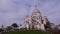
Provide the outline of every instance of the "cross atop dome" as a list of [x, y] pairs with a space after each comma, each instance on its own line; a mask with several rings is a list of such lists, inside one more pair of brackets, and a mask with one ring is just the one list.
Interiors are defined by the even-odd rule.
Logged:
[[35, 8], [37, 8], [37, 5], [35, 5]]
[[40, 11], [37, 6], [36, 4], [34, 7], [33, 13], [40, 13]]

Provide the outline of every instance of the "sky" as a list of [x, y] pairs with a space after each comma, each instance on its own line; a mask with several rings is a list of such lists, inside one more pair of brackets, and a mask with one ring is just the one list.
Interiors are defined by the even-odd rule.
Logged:
[[35, 5], [37, 5], [37, 6], [40, 11], [42, 15], [43, 16], [47, 16], [48, 20], [52, 23], [56, 24], [60, 24], [60, 0], [0, 0], [0, 27], [2, 25], [7, 26], [11, 25], [13, 23], [17, 23], [19, 26], [21, 22], [22, 24], [22, 22], [27, 15], [32, 15], [30, 14], [34, 11], [31, 10], [33, 10]]

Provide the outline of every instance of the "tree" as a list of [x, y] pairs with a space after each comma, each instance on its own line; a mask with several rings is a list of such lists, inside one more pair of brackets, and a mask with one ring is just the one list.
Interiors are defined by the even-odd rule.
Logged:
[[22, 26], [22, 24], [19, 25]]
[[15, 23], [14, 22], [11, 26], [15, 28], [20, 27]]
[[0, 32], [3, 32], [4, 30], [0, 28]]
[[51, 27], [51, 23], [48, 21], [45, 25], [45, 29], [50, 29]]
[[9, 31], [13, 28], [11, 26], [7, 26], [6, 30]]
[[58, 25], [59, 27], [60, 25], [60, 24]]

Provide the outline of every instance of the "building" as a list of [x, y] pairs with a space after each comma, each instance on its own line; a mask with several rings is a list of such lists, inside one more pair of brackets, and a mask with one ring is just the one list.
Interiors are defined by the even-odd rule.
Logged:
[[47, 21], [46, 18], [48, 17], [44, 16], [45, 17], [42, 16], [40, 11], [37, 7], [36, 5], [35, 8], [33, 11], [31, 16], [27, 15], [25, 19], [24, 19], [22, 24], [22, 28], [27, 28], [27, 30], [31, 29], [32, 30], [45, 30], [44, 24], [45, 25]]

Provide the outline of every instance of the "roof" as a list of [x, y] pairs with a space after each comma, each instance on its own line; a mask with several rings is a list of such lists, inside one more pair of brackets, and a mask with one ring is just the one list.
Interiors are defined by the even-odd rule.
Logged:
[[41, 14], [39, 9], [38, 9], [36, 5], [32, 13], [32, 14], [36, 13], [40, 13]]

